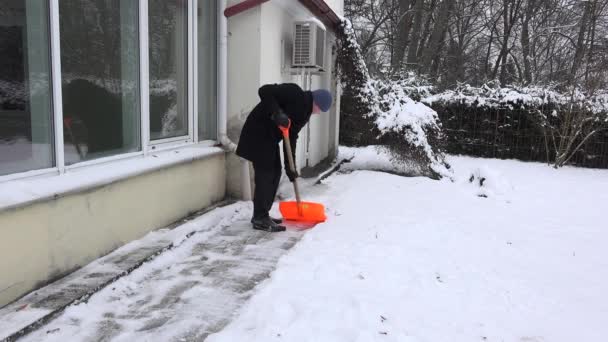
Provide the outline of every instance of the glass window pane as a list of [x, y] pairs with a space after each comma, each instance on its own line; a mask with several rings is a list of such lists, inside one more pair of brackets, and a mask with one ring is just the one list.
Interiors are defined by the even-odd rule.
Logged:
[[198, 90], [199, 140], [215, 140], [217, 128], [217, 6], [217, 1], [198, 1], [198, 75], [199, 79]]
[[0, 71], [0, 133], [0, 175], [52, 167], [54, 164], [50, 59], [49, 12], [48, 1], [0, 0]]
[[138, 28], [138, 0], [61, 0], [59, 3], [61, 50], [65, 153], [66, 164], [123, 153], [138, 151], [140, 147], [139, 49]]
[[149, 0], [149, 45], [150, 83], [150, 138], [154, 140], [188, 135], [188, 66], [188, 9], [188, 0]]

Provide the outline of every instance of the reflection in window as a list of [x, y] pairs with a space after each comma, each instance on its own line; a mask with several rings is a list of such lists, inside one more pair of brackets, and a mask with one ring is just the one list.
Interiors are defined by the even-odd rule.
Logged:
[[198, 1], [198, 46], [199, 50], [198, 55], [198, 75], [199, 79], [198, 90], [199, 140], [215, 140], [217, 127], [217, 24], [217, 1]]
[[63, 101], [65, 154], [66, 164], [122, 153], [140, 150], [139, 52], [138, 25], [138, 0], [60, 0], [59, 4]]
[[154, 140], [188, 135], [188, 78], [187, 74], [188, 56], [188, 15], [188, 0], [149, 0], [149, 44], [150, 84], [150, 138]]
[[49, 12], [48, 1], [0, 0], [0, 71], [0, 133], [0, 175], [52, 167], [54, 163], [53, 144], [51, 84], [50, 77]]

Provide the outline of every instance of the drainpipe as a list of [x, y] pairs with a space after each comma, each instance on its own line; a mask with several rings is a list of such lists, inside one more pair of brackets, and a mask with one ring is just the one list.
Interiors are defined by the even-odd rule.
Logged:
[[[219, 114], [218, 123], [218, 138], [221, 145], [230, 152], [235, 152], [237, 145], [228, 137], [227, 132], [228, 123], [227, 116], [227, 73], [228, 69], [227, 50], [228, 49], [227, 42], [228, 31], [227, 28], [227, 19], [222, 11], [226, 8], [227, 0], [220, 0], [218, 13], [219, 23], [219, 32], [218, 85], [218, 110]], [[241, 172], [241, 192], [243, 200], [252, 200], [249, 169], [249, 162], [242, 158], [240, 168]]]

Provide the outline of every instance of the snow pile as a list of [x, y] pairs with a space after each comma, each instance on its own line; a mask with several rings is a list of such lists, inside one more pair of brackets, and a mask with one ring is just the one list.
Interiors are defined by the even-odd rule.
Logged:
[[[338, 159], [348, 161], [339, 167], [340, 172], [348, 173], [361, 170], [385, 172], [399, 175], [410, 176], [415, 176], [420, 173], [415, 163], [408, 163], [402, 164], [396, 163], [392, 155], [386, 148], [378, 146], [370, 146], [358, 148], [340, 146], [338, 155]], [[453, 180], [462, 185], [465, 191], [471, 192], [477, 196], [486, 198], [490, 197], [508, 199], [510, 194], [514, 191], [515, 187], [500, 171], [485, 163], [471, 168], [467, 168], [454, 171], [459, 171], [459, 177], [455, 178], [453, 174], [451, 174]]]
[[390, 151], [396, 161], [404, 163], [414, 162], [418, 164], [419, 174], [439, 178], [450, 175], [449, 168], [438, 145], [441, 139], [441, 127], [436, 112], [424, 104], [409, 97], [408, 92], [420, 97], [424, 94], [430, 93], [431, 86], [421, 86], [413, 74], [400, 80], [375, 80], [370, 77], [350, 22], [346, 19], [341, 26], [342, 31], [339, 36], [337, 65], [343, 89], [342, 99], [341, 139], [342, 144], [353, 146], [383, 145]]
[[456, 88], [422, 98], [422, 102], [430, 106], [437, 104], [447, 105], [456, 104], [474, 107], [518, 109], [530, 109], [545, 106], [560, 109], [567, 105], [573, 104], [594, 114], [603, 114], [608, 113], [608, 93], [600, 93], [592, 95], [588, 95], [578, 89], [563, 93], [558, 91], [551, 87], [533, 86], [521, 87], [517, 86], [497, 87], [492, 84], [485, 84], [479, 88], [466, 84], [460, 84]]
[[340, 166], [340, 171], [345, 172], [350, 172], [358, 170], [362, 170], [379, 171], [409, 176], [414, 176], [420, 173], [414, 163], [404, 164], [396, 163], [386, 148], [379, 146], [370, 146], [358, 148], [340, 146], [338, 156], [338, 160], [347, 160], [348, 162]]
[[[422, 103], [413, 100], [407, 96], [403, 87], [397, 82], [382, 82], [379, 91], [382, 96], [380, 102], [380, 110], [376, 113], [374, 122], [383, 136], [388, 137], [387, 145], [390, 150], [394, 151], [397, 158], [406, 161], [410, 159], [421, 161], [421, 164], [428, 164], [433, 172], [443, 177], [450, 176], [449, 168], [445, 162], [443, 154], [437, 146], [442, 134], [440, 122], [437, 114], [434, 110]], [[414, 148], [410, 154], [403, 150], [404, 144]], [[398, 157], [405, 153], [405, 158]]]
[[506, 198], [514, 190], [514, 186], [498, 170], [494, 169], [487, 165], [475, 166], [470, 172], [470, 176], [466, 182], [473, 186], [475, 194], [480, 197], [488, 198], [489, 197], [493, 197]]

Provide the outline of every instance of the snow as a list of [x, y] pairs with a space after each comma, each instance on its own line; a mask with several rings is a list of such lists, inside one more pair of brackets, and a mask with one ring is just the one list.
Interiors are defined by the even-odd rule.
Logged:
[[[247, 224], [252, 207], [239, 202], [177, 228], [164, 238], [178, 245], [90, 298], [88, 302], [69, 307], [59, 318], [23, 340], [28, 341], [147, 340], [203, 341], [202, 336], [186, 332], [197, 330], [217, 333], [207, 337], [208, 342], [259, 341], [321, 342], [396, 341], [604, 341], [607, 335], [608, 299], [605, 294], [608, 278], [604, 203], [608, 202], [608, 171], [567, 167], [556, 169], [540, 163], [448, 156], [455, 173], [453, 179], [437, 181], [421, 177], [403, 177], [371, 170], [399, 171], [386, 154], [371, 147], [360, 149], [340, 147], [340, 157], [352, 159], [336, 173], [315, 186], [302, 186], [303, 200], [325, 203], [328, 220], [308, 231], [287, 254], [276, 253], [277, 247], [300, 232], [274, 233], [256, 242]], [[228, 291], [232, 280], [269, 268], [279, 257], [275, 272], [257, 285], [251, 298]], [[205, 273], [205, 267], [221, 262], [236, 268], [226, 272]], [[294, 197], [289, 186], [281, 188], [281, 198]], [[249, 257], [232, 257], [241, 252]]]
[[369, 146], [362, 148], [345, 147], [343, 145], [339, 150], [338, 160], [348, 160], [350, 161], [340, 166], [340, 171], [345, 172], [350, 172], [360, 170], [380, 171], [403, 175], [417, 175], [419, 171], [415, 163], [410, 164], [394, 161], [386, 149], [380, 146]]
[[[251, 229], [249, 221], [252, 209], [249, 203], [240, 202], [214, 210], [172, 230], [166, 229], [148, 234], [141, 243], [131, 243], [130, 249], [148, 245], [152, 241], [173, 241], [173, 247], [98, 292], [85, 301], [69, 306], [55, 319], [40, 329], [24, 337], [21, 341], [201, 341], [210, 331], [221, 329], [231, 317], [232, 313], [248, 299], [255, 285], [271, 271], [280, 256], [296, 243], [302, 232], [292, 231], [281, 234], [270, 234]], [[104, 263], [94, 262], [89, 273], [98, 272]], [[119, 255], [112, 255], [102, 258], [110, 263], [115, 259], [124, 259]]]
[[569, 105], [573, 103], [588, 110], [593, 114], [602, 115], [608, 114], [608, 95], [605, 91], [594, 94], [586, 94], [579, 89], [562, 93], [549, 86], [534, 86], [520, 87], [516, 86], [500, 87], [496, 87], [491, 84], [478, 87], [471, 86], [467, 84], [462, 84], [454, 89], [450, 89], [436, 94], [423, 96], [421, 101], [431, 107], [434, 103], [441, 103], [452, 104], [456, 103], [476, 107], [521, 109], [552, 105], [557, 107]]
[[195, 145], [177, 150], [163, 151], [144, 156], [118, 161], [113, 161], [111, 167], [101, 164], [72, 169], [61, 175], [50, 175], [46, 177], [17, 179], [9, 182], [0, 182], [0, 211], [38, 201], [53, 198], [68, 193], [111, 183], [118, 180], [134, 176], [173, 165], [203, 158], [223, 152], [222, 148]]
[[352, 67], [354, 71], [345, 71], [351, 76], [341, 78], [342, 85], [350, 95], [352, 100], [360, 104], [356, 106], [361, 115], [367, 116], [379, 130], [378, 140], [383, 137], [387, 137], [393, 151], [404, 157], [406, 149], [416, 154], [420, 172], [429, 173], [428, 169], [440, 176], [450, 177], [450, 172], [444, 162], [444, 157], [441, 151], [432, 147], [429, 142], [429, 136], [437, 139], [441, 135], [440, 124], [437, 113], [425, 104], [416, 100], [430, 94], [432, 87], [421, 78], [412, 73], [402, 75], [402, 79], [372, 79], [365, 64], [350, 21], [346, 20], [342, 23], [344, 32], [340, 39], [339, 54], [346, 60], [352, 60], [352, 66], [339, 66], [348, 70]]
[[[276, 270], [228, 327], [209, 338], [208, 342], [249, 341], [333, 341], [604, 341], [607, 335], [608, 299], [605, 294], [608, 278], [608, 253], [604, 244], [608, 237], [602, 205], [608, 201], [608, 171], [566, 167], [557, 170], [543, 164], [455, 157], [449, 159], [455, 170], [455, 181], [435, 181], [424, 178], [406, 178], [385, 173], [363, 170], [329, 177], [307, 200], [325, 202], [330, 219], [309, 232], [290, 253], [281, 259]], [[377, 164], [382, 157], [372, 156], [369, 165]], [[361, 166], [368, 157], [359, 156]], [[486, 178], [482, 187], [477, 181]]]

